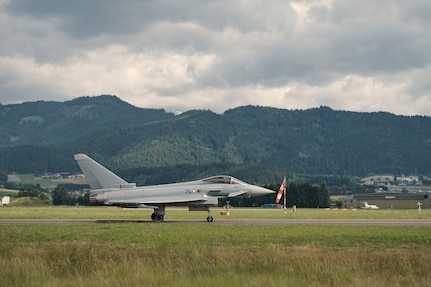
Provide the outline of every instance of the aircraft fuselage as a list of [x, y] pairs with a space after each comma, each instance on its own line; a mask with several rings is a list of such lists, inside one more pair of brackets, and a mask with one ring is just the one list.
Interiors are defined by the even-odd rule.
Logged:
[[240, 196], [250, 197], [268, 194], [273, 192], [261, 187], [248, 184], [228, 176], [217, 176], [201, 180], [179, 183], [134, 187], [124, 187], [96, 190], [92, 190], [90, 196], [90, 203], [93, 205], [110, 205], [128, 207], [140, 207], [143, 205], [175, 205], [179, 206], [184, 205], [209, 205], [214, 206], [218, 204], [218, 198]]

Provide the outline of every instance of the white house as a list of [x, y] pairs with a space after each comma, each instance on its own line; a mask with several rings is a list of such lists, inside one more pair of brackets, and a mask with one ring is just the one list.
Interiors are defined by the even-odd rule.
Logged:
[[2, 197], [0, 202], [0, 206], [4, 206], [10, 204], [10, 196], [5, 196], [3, 197]]

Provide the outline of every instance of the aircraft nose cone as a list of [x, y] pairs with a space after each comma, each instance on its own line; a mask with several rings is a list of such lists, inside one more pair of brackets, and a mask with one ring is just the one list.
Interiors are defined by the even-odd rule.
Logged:
[[262, 187], [257, 186], [253, 186], [253, 188], [251, 190], [251, 195], [252, 197], [257, 196], [261, 196], [269, 194], [272, 194], [276, 192]]

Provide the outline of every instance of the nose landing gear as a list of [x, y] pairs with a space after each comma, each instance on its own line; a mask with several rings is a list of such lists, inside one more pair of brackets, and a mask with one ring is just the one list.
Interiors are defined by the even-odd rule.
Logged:
[[213, 222], [213, 217], [211, 216], [211, 212], [209, 206], [207, 210], [208, 210], [208, 213], [207, 222]]

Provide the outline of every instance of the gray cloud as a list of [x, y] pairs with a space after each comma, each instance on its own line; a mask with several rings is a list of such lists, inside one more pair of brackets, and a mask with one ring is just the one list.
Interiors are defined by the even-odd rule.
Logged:
[[194, 0], [167, 1], [113, 0], [77, 1], [41, 0], [0, 0], [0, 37], [7, 40], [0, 45], [0, 104], [32, 100], [63, 100], [83, 95], [114, 94], [136, 106], [175, 109], [207, 108], [220, 112], [237, 105], [253, 104], [292, 108], [308, 108], [321, 105], [328, 105], [336, 109], [363, 111], [383, 110], [399, 114], [431, 114], [431, 97], [429, 80], [431, 39], [427, 37], [430, 26], [431, 1], [350, 1], [346, 0], [274, 1], [217, 1], [205, 2]]

